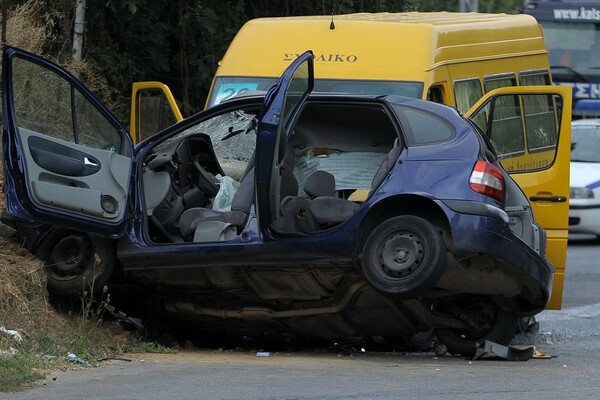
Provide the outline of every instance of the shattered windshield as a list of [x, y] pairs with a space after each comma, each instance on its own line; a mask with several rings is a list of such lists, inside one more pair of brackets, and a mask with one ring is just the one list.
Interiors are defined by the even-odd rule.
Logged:
[[221, 166], [226, 174], [236, 179], [241, 175], [252, 158], [256, 143], [256, 137], [255, 132], [257, 124], [257, 120], [256, 116], [257, 110], [237, 110], [228, 112], [203, 121], [185, 130], [156, 147], [155, 153], [159, 152], [169, 144], [182, 138], [193, 134], [202, 133], [206, 134], [210, 137], [216, 155]]

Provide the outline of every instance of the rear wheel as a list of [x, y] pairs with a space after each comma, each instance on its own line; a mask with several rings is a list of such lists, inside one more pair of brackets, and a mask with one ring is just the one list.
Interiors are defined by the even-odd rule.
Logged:
[[44, 261], [47, 274], [47, 285], [49, 293], [58, 297], [71, 300], [80, 298], [84, 291], [94, 295], [100, 293], [105, 285], [109, 280], [113, 272], [116, 259], [113, 240], [81, 232], [66, 230], [51, 233], [42, 243], [35, 254]]
[[396, 299], [410, 299], [421, 295], [436, 284], [443, 273], [446, 262], [446, 248], [442, 236], [434, 226], [424, 219], [416, 216], [398, 216], [383, 222], [374, 228], [365, 243], [361, 258], [364, 275], [371, 285], [380, 292]]
[[445, 345], [450, 353], [471, 356], [475, 354], [478, 344], [482, 343], [487, 340], [504, 345], [508, 345], [516, 332], [519, 316], [513, 312], [506, 311], [493, 302], [486, 298], [473, 296], [474, 297], [465, 297], [450, 303], [441, 303], [436, 306], [436, 311], [441, 313], [448, 314], [468, 324], [468, 328], [462, 330], [444, 329], [436, 329], [435, 332], [439, 341]]

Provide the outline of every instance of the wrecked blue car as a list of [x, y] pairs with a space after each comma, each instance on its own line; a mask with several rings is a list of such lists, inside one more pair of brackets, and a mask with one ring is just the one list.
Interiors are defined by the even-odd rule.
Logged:
[[61, 297], [77, 297], [84, 289], [98, 291], [115, 277], [145, 289], [154, 307], [212, 331], [228, 331], [251, 335], [286, 333], [325, 338], [362, 337], [405, 337], [432, 330], [452, 353], [473, 354], [477, 342], [487, 339], [506, 344], [514, 335], [519, 316], [536, 314], [547, 305], [554, 269], [545, 259], [545, 235], [534, 219], [526, 195], [501, 166], [492, 144], [474, 123], [450, 107], [426, 101], [395, 96], [369, 96], [313, 93], [313, 56], [309, 51], [296, 59], [266, 94], [252, 94], [220, 104], [179, 122], [134, 147], [123, 125], [79, 82], [65, 70], [41, 58], [13, 47], [5, 47], [3, 62], [3, 161], [7, 210], [5, 220], [16, 225], [26, 245], [47, 263], [49, 291]]

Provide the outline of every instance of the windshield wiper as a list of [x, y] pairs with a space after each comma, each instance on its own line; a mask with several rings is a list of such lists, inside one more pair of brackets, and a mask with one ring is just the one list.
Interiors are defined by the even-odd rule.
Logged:
[[577, 78], [582, 82], [589, 83], [588, 79], [584, 76], [572, 68], [568, 66], [564, 65], [553, 65], [549, 67], [552, 69], [560, 69], [568, 71], [570, 73]]

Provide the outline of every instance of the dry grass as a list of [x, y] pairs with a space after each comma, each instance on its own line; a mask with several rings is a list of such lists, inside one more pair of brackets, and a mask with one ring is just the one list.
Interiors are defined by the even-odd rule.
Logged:
[[36, 54], [41, 54], [43, 46], [47, 39], [47, 33], [45, 29], [37, 23], [35, 16], [41, 9], [43, 3], [36, 0], [29, 0], [23, 4], [9, 11], [8, 17], [9, 23], [7, 23], [7, 44], [24, 49]]
[[0, 324], [12, 329], [19, 327], [25, 337], [30, 336], [29, 332], [38, 325], [47, 325], [49, 315], [52, 311], [48, 304], [45, 275], [40, 261], [36, 259], [9, 239], [0, 237]]
[[[64, 368], [69, 364], [65, 357], [72, 352], [82, 359], [92, 364], [123, 352], [125, 347], [135, 345], [136, 340], [123, 330], [114, 322], [104, 322], [101, 307], [98, 311], [89, 299], [82, 299], [82, 312], [78, 309], [57, 310], [50, 304], [46, 284], [46, 276], [42, 263], [11, 239], [0, 237], [0, 326], [17, 331], [23, 340], [19, 341], [10, 335], [0, 332], [0, 392], [18, 390], [56, 368]], [[0, 208], [4, 208], [4, 197], [0, 201]], [[0, 177], [0, 190], [4, 184]]]

